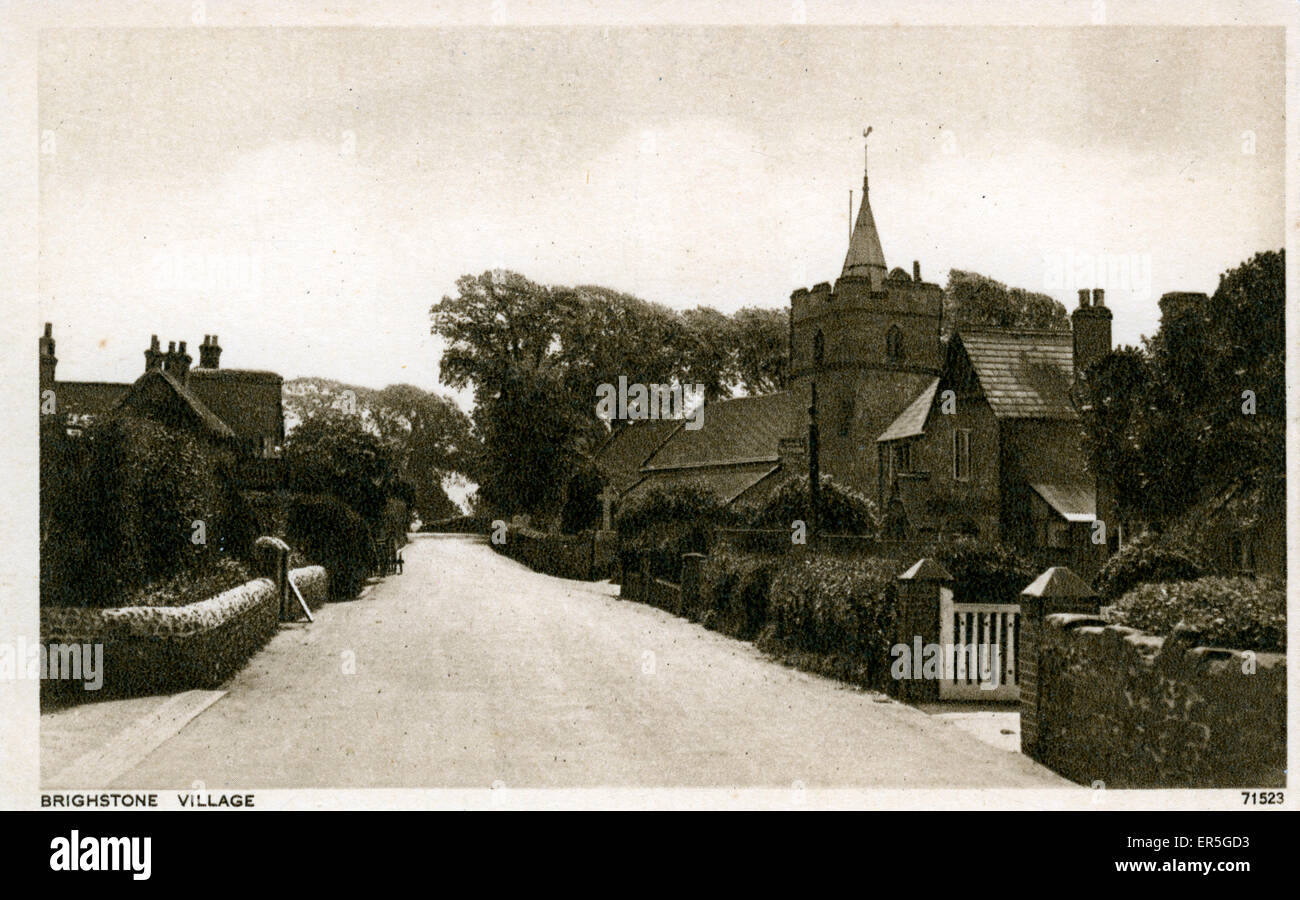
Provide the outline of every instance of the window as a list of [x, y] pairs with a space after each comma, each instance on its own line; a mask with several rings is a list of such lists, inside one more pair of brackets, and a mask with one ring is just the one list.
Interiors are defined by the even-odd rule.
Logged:
[[907, 442], [898, 442], [893, 445], [894, 455], [894, 468], [897, 473], [907, 473], [911, 471], [911, 444]]
[[814, 340], [813, 359], [815, 365], [819, 366], [823, 364], [825, 353], [825, 340], [822, 332], [819, 330], [815, 333]]
[[953, 433], [953, 474], [954, 480], [964, 482], [970, 480], [970, 429], [956, 429]]
[[886, 338], [886, 356], [891, 361], [901, 361], [904, 359], [903, 336], [901, 328], [897, 325], [893, 325], [888, 330]]

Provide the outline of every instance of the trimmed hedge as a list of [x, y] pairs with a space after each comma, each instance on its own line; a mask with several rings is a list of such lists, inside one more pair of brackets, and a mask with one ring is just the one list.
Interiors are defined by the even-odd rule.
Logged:
[[686, 612], [706, 627], [745, 640], [755, 640], [767, 623], [770, 586], [773, 574], [782, 561], [780, 556], [747, 554], [727, 552], [714, 552], [701, 565], [699, 610]]
[[648, 559], [651, 575], [673, 582], [680, 581], [681, 555], [688, 552], [705, 552], [712, 529], [734, 518], [717, 495], [702, 486], [687, 484], [674, 486], [656, 486], [622, 505], [615, 518], [615, 528], [619, 536], [623, 565], [635, 564], [635, 558]]
[[330, 600], [347, 600], [357, 595], [374, 566], [374, 550], [369, 529], [360, 515], [343, 501], [331, 495], [309, 495], [296, 495], [290, 500], [288, 516], [288, 540], [296, 547], [300, 548], [306, 557], [328, 570]]
[[973, 537], [964, 537], [934, 543], [923, 552], [921, 556], [935, 559], [946, 568], [953, 578], [954, 601], [961, 602], [1019, 603], [1021, 592], [1041, 573], [1029, 560], [1014, 550], [1002, 544]]
[[1203, 567], [1190, 550], [1176, 542], [1152, 533], [1146, 533], [1126, 545], [1108, 559], [1101, 570], [1096, 588], [1103, 601], [1113, 601], [1139, 585], [1194, 580], [1206, 574]]
[[99, 692], [85, 691], [81, 682], [42, 679], [42, 699], [91, 699], [106, 692], [129, 695], [218, 686], [236, 672], [279, 628], [279, 595], [272, 580], [255, 579], [208, 599], [182, 607], [131, 607], [100, 609], [70, 607], [41, 609], [41, 643], [104, 645], [104, 684]]
[[[880, 529], [880, 518], [876, 503], [866, 496], [846, 486], [837, 483], [827, 474], [820, 478], [820, 529], [822, 533], [877, 536]], [[795, 521], [810, 522], [810, 481], [808, 475], [789, 477], [747, 517], [749, 526], [760, 528], [777, 528], [789, 531]]]
[[884, 690], [895, 687], [889, 672], [890, 649], [895, 640], [897, 601], [897, 565], [893, 560], [840, 558], [814, 554], [783, 557], [771, 578], [767, 624], [757, 642], [759, 648], [790, 660], [800, 667], [866, 687]]
[[1209, 576], [1197, 580], [1157, 584], [1143, 584], [1125, 594], [1115, 606], [1106, 608], [1109, 621], [1167, 637], [1180, 625], [1195, 630], [1202, 645], [1244, 650], [1286, 653], [1286, 592], [1280, 584], [1266, 579]]

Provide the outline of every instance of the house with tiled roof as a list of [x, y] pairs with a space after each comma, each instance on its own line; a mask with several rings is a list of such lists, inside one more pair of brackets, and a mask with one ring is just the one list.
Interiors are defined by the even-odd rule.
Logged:
[[946, 341], [941, 371], [876, 439], [879, 476], [877, 489], [888, 533], [897, 538], [965, 534], [1012, 544], [1046, 563], [1066, 564], [1085, 573], [1094, 573], [1118, 535], [1107, 533], [1099, 523], [1118, 524], [1098, 508], [1097, 487], [1087, 465], [1085, 436], [1073, 396], [1074, 381], [1086, 367], [1110, 349], [1110, 311], [1105, 307], [1103, 290], [1080, 291], [1080, 304], [1071, 317], [1071, 331], [963, 328]]
[[246, 460], [269, 460], [278, 458], [284, 437], [284, 420], [281, 393], [282, 378], [274, 372], [220, 368], [221, 349], [217, 335], [205, 335], [200, 351], [199, 366], [192, 368], [186, 342], [170, 342], [165, 352], [155, 334], [145, 352], [145, 371], [132, 383], [60, 381], [56, 379], [57, 360], [51, 323], [46, 323], [39, 344], [40, 385], [43, 412], [56, 416], [69, 433], [76, 434], [99, 417], [120, 410], [147, 417], [173, 428], [191, 429], [208, 440], [233, 449]]

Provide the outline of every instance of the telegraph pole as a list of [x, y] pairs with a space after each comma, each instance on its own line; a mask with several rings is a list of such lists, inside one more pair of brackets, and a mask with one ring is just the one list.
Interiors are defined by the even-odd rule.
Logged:
[[819, 459], [819, 436], [817, 420], [817, 391], [816, 380], [811, 382], [811, 404], [809, 408], [809, 427], [808, 431], [809, 455], [810, 513], [809, 531], [811, 536], [811, 543], [815, 545], [820, 528], [820, 482]]

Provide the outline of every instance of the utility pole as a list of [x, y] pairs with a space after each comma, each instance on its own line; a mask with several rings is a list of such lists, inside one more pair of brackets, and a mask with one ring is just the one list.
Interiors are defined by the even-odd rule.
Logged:
[[817, 391], [816, 380], [811, 382], [811, 404], [809, 408], [809, 428], [808, 432], [809, 446], [810, 515], [809, 530], [811, 539], [810, 543], [815, 546], [820, 528], [820, 482], [819, 459], [819, 437], [817, 419]]

